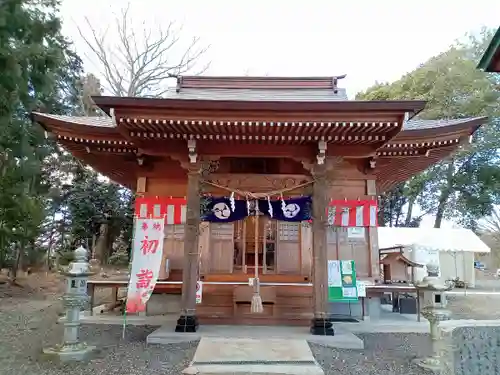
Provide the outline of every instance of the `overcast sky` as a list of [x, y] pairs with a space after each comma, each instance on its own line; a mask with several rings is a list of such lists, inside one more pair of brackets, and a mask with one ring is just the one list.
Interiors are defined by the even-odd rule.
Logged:
[[[477, 31], [483, 26], [498, 27], [500, 23], [500, 0], [351, 0], [347, 1], [331, 0], [286, 1], [282, 0], [130, 0], [130, 14], [134, 16], [134, 28], [139, 31], [146, 27], [154, 30], [173, 21], [183, 26], [182, 34], [187, 44], [193, 36], [200, 37], [203, 43], [211, 46], [200, 65], [210, 61], [211, 65], [206, 74], [218, 75], [325, 76], [348, 74], [342, 85], [348, 89], [349, 97], [378, 81], [392, 81], [442, 51], [467, 32]], [[78, 52], [84, 60], [86, 71], [99, 75], [99, 69], [78, 33], [78, 26], [85, 32], [89, 31], [85, 24], [85, 16], [100, 33], [113, 24], [114, 16], [127, 4], [127, 0], [63, 0], [62, 11], [64, 33], [74, 41]], [[116, 43], [111, 32], [108, 43]]]
[[[153, 30], [172, 21], [183, 25], [182, 33], [186, 43], [192, 36], [198, 36], [210, 49], [204, 59], [212, 63], [207, 74], [220, 75], [277, 75], [282, 76], [333, 75], [348, 74], [344, 84], [351, 96], [375, 82], [395, 80], [432, 56], [444, 50], [455, 40], [469, 31], [479, 30], [481, 26], [498, 27], [500, 23], [500, 0], [417, 0], [351, 0], [347, 1], [331, 0], [286, 1], [282, 0], [176, 0], [131, 0], [130, 14], [134, 16], [135, 27], [140, 31], [143, 21]], [[95, 28], [102, 31], [113, 22], [113, 14], [119, 13], [121, 7], [126, 6], [128, 0], [63, 0], [62, 12], [65, 34], [74, 40], [80, 54], [84, 58], [87, 70], [93, 72], [99, 69], [86, 57], [88, 51], [78, 33], [78, 25], [86, 32], [84, 17], [88, 17]]]

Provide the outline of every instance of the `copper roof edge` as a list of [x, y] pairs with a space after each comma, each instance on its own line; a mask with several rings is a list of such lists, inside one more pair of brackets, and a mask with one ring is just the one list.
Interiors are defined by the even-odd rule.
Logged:
[[[445, 130], [449, 131], [450, 129], [459, 130], [465, 130], [472, 127], [471, 135], [475, 133], [479, 128], [487, 122], [489, 118], [486, 116], [478, 117], [464, 118], [462, 119], [458, 118], [450, 119], [454, 121], [459, 121], [459, 123], [445, 125], [436, 127], [419, 129], [420, 128], [410, 129], [403, 129], [398, 135], [399, 137], [410, 136], [414, 137], [431, 133], [439, 133], [441, 129], [441, 131]], [[439, 119], [436, 121], [440, 121], [444, 119]]]
[[111, 108], [122, 108], [126, 107], [135, 108], [168, 109], [195, 109], [193, 108], [230, 111], [231, 110], [264, 110], [277, 111], [281, 110], [294, 111], [327, 111], [331, 110], [358, 111], [407, 111], [416, 113], [422, 110], [426, 106], [426, 101], [416, 100], [390, 101], [359, 101], [353, 100], [322, 102], [288, 101], [250, 101], [228, 100], [207, 100], [185, 99], [172, 99], [148, 98], [101, 96], [93, 96], [92, 101], [108, 114]]

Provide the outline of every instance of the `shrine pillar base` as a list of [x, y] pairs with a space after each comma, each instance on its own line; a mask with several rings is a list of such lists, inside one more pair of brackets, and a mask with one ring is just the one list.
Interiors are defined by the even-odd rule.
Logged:
[[193, 333], [197, 331], [199, 324], [198, 319], [196, 315], [181, 315], [177, 321], [175, 329], [175, 332]]
[[327, 318], [313, 318], [311, 322], [310, 333], [314, 335], [333, 336], [334, 336], [334, 331], [332, 322]]

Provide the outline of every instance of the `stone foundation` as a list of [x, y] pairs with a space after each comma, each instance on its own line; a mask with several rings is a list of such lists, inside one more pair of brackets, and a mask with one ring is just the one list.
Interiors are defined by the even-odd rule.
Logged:
[[496, 375], [500, 374], [500, 320], [490, 320], [486, 321], [474, 320], [452, 320], [440, 323], [440, 338], [439, 342], [441, 361], [441, 375]]

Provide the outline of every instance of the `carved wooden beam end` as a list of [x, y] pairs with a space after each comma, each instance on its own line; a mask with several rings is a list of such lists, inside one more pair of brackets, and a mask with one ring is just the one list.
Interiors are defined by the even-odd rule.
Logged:
[[327, 147], [327, 143], [324, 141], [322, 140], [318, 142], [318, 153], [316, 157], [317, 159], [317, 164], [321, 165], [324, 164], [326, 156]]
[[301, 160], [302, 165], [304, 169], [312, 173], [312, 174], [319, 170], [330, 171], [336, 169], [343, 163], [344, 159], [341, 157], [325, 157], [322, 163], [315, 162], [311, 160]]
[[192, 139], [191, 139], [187, 141], [188, 152], [189, 162], [192, 163], [196, 163], [197, 161], [198, 155], [196, 149], [196, 141]]
[[365, 174], [369, 174], [373, 173], [376, 167], [377, 163], [376, 157], [372, 157], [363, 162], [358, 169], [359, 170], [363, 172]]

